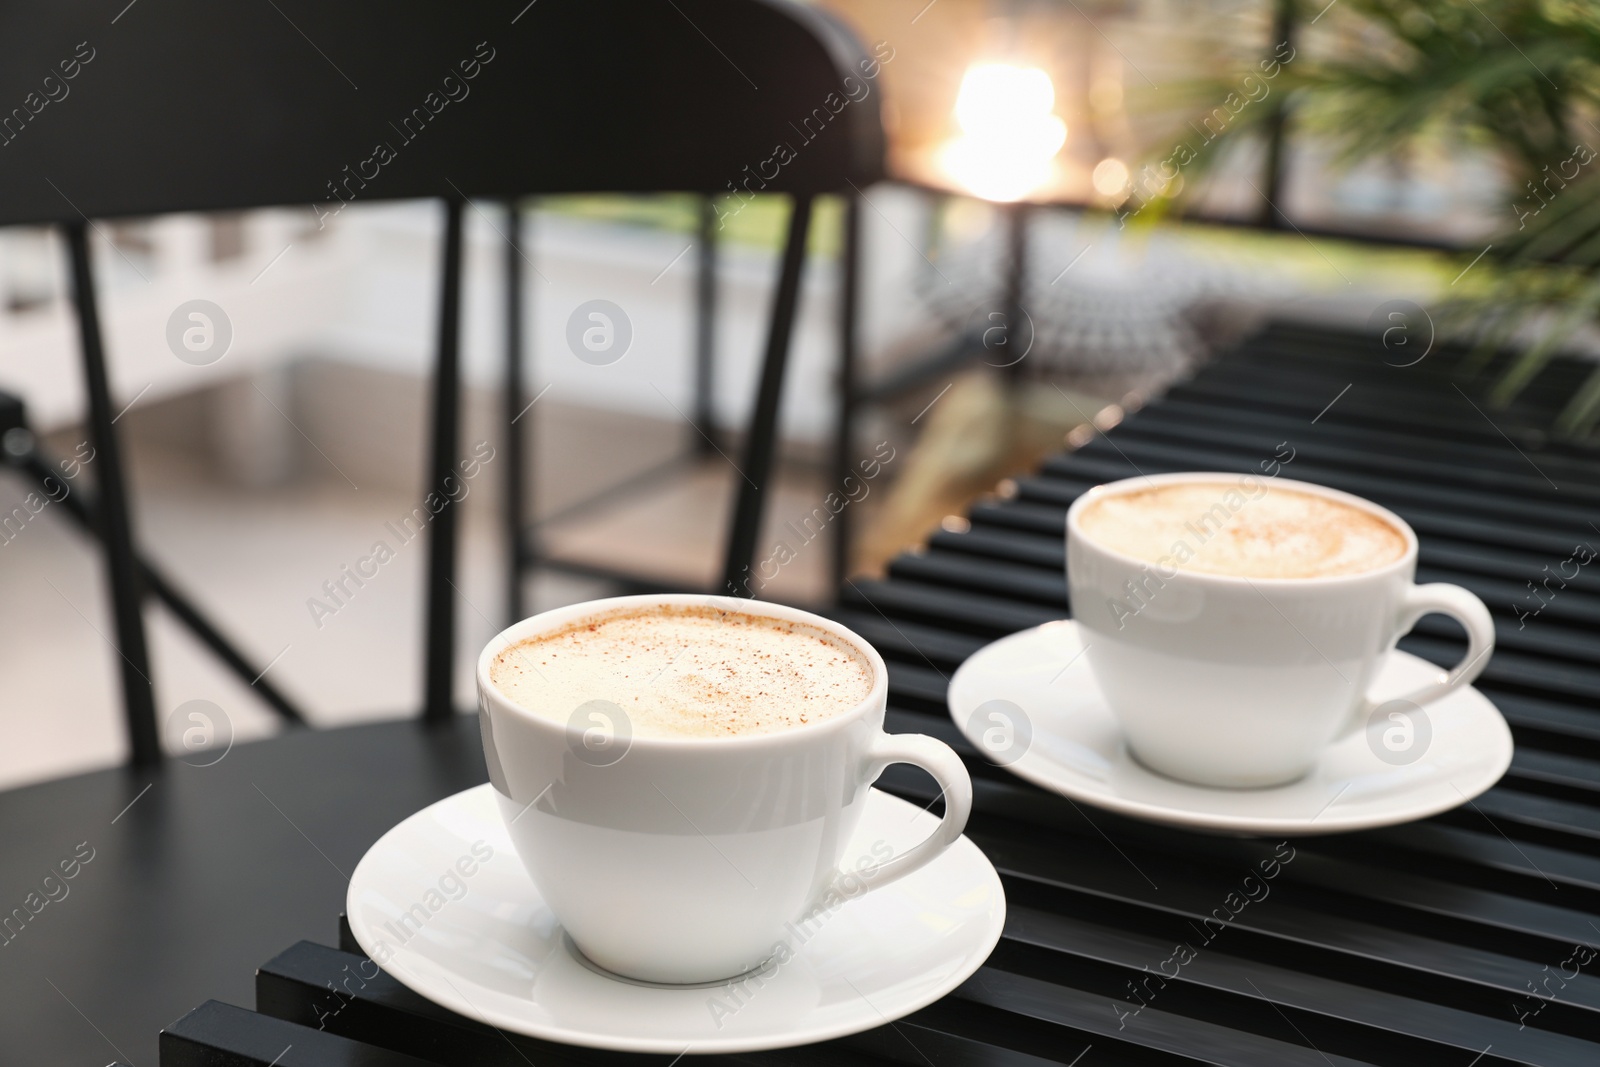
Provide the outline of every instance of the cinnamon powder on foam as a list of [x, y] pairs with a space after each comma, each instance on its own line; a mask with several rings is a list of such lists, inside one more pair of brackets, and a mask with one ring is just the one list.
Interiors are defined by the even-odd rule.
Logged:
[[1176, 483], [1107, 496], [1086, 508], [1078, 523], [1090, 540], [1149, 562], [1194, 572], [1262, 578], [1309, 578], [1356, 574], [1378, 569], [1404, 556], [1407, 542], [1399, 530], [1374, 514], [1334, 499], [1281, 487], [1268, 487], [1260, 496], [1250, 487], [1217, 481]]
[[870, 694], [873, 683], [872, 665], [854, 647], [824, 630], [802, 623], [704, 606], [620, 610], [580, 619], [502, 650], [490, 666], [491, 681], [505, 696], [521, 706], [563, 723], [587, 701], [606, 700], [624, 709], [633, 736], [729, 736], [769, 733], [830, 718], [854, 709]]

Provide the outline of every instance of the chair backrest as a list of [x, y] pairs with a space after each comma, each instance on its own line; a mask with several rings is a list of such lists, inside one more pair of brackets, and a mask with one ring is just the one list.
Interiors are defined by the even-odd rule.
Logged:
[[[86, 229], [93, 218], [305, 204], [322, 220], [351, 202], [436, 197], [446, 202], [428, 485], [446, 498], [458, 450], [462, 203], [469, 198], [576, 192], [788, 193], [795, 198], [761, 379], [730, 538], [728, 573], [752, 559], [813, 195], [869, 184], [883, 174], [884, 138], [874, 80], [892, 52], [868, 52], [825, 11], [786, 0], [518, 0], [492, 5], [356, 0], [323, 6], [287, 0], [232, 5], [188, 0], [131, 0], [113, 14], [98, 0], [0, 7], [0, 224], [59, 223], [68, 239], [100, 493], [97, 526], [106, 546], [132, 756], [139, 765], [161, 759], [141, 611], [149, 570], [138, 558], [119, 458]], [[430, 526], [425, 715], [438, 721], [452, 715], [456, 508], [443, 507]]]
[[881, 177], [884, 142], [874, 78], [881, 60], [820, 9], [782, 0], [521, 0], [496, 5], [390, 2], [216, 4], [193, 0], [134, 1], [118, 13], [97, 0], [52, 0], [50, 4], [4, 6], [0, 17], [0, 225], [305, 203], [325, 213], [349, 200], [514, 195], [576, 191], [830, 192]]

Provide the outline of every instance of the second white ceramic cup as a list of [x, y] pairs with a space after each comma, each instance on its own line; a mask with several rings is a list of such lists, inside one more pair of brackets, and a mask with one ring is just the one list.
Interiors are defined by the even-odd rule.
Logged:
[[[1494, 624], [1484, 604], [1470, 592], [1450, 584], [1415, 585], [1417, 538], [1396, 514], [1361, 498], [1311, 483], [1220, 473], [1183, 473], [1134, 478], [1098, 486], [1075, 500], [1066, 517], [1067, 576], [1072, 610], [1085, 642], [1085, 657], [1137, 760], [1170, 777], [1206, 786], [1257, 787], [1286, 783], [1307, 774], [1329, 743], [1360, 728], [1377, 706], [1368, 689], [1394, 643], [1424, 615], [1439, 611], [1464, 625], [1470, 644], [1461, 663], [1423, 688], [1388, 698], [1423, 706], [1476, 679], [1494, 647]], [[1320, 578], [1248, 578], [1195, 572], [1135, 558], [1085, 536], [1079, 521], [1084, 509], [1107, 496], [1183, 482], [1218, 484], [1218, 504], [1231, 514], [1266, 492], [1269, 485], [1321, 496], [1377, 516], [1401, 533], [1407, 545], [1402, 558], [1368, 572]]]
[[[602, 968], [633, 979], [672, 984], [716, 982], [765, 964], [788, 939], [787, 924], [835, 907], [854, 893], [875, 889], [925, 866], [960, 837], [971, 809], [972, 786], [962, 761], [948, 746], [928, 736], [884, 733], [887, 681], [883, 660], [868, 642], [836, 623], [797, 609], [742, 599], [672, 595], [612, 598], [550, 611], [513, 625], [490, 642], [478, 660], [477, 683], [487, 766], [511, 840], [545, 901], [580, 951]], [[715, 738], [631, 736], [603, 705], [528, 709], [510, 701], [492, 683], [489, 669], [501, 649], [582, 618], [626, 608], [683, 607], [713, 603], [719, 608], [808, 624], [850, 644], [870, 663], [874, 680], [867, 699], [845, 714], [772, 733]], [[916, 847], [863, 869], [840, 870], [840, 860], [864, 809], [869, 788], [885, 767], [898, 761], [926, 768], [944, 792], [945, 814], [935, 833]]]

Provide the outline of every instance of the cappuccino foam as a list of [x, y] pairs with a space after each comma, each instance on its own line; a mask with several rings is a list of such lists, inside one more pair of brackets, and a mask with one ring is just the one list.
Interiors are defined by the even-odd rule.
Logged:
[[870, 695], [874, 680], [872, 664], [851, 643], [812, 625], [710, 606], [626, 608], [583, 618], [501, 650], [490, 666], [490, 682], [516, 704], [562, 722], [587, 701], [604, 700], [623, 708], [634, 737], [719, 737], [769, 733], [820, 721], [851, 711]]
[[1391, 524], [1365, 510], [1333, 499], [1255, 480], [1247, 482], [1185, 482], [1108, 495], [1086, 507], [1078, 519], [1081, 532], [1095, 543], [1166, 568], [1220, 575], [1261, 578], [1312, 578], [1356, 574], [1381, 568], [1403, 557], [1408, 547], [1404, 535]]

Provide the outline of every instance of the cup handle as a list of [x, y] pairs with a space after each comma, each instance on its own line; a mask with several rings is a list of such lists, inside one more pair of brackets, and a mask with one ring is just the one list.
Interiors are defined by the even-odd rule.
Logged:
[[857, 873], [869, 889], [875, 889], [901, 878], [921, 868], [936, 858], [960, 837], [971, 813], [972, 791], [970, 777], [961, 759], [948, 745], [929, 736], [917, 734], [880, 734], [868, 752], [865, 776], [870, 783], [891, 763], [905, 763], [920, 767], [933, 776], [943, 792], [946, 810], [938, 826], [929, 837], [907, 851]]
[[1350, 722], [1341, 734], [1348, 735], [1362, 728], [1373, 710], [1383, 703], [1405, 701], [1420, 706], [1434, 701], [1475, 680], [1485, 667], [1495, 645], [1494, 621], [1480, 598], [1462, 588], [1445, 582], [1409, 586], [1405, 593], [1396, 620], [1396, 635], [1407, 633], [1422, 616], [1435, 612], [1447, 615], [1459, 621], [1467, 632], [1469, 644], [1465, 657], [1448, 673], [1441, 672], [1438, 678], [1408, 693], [1381, 701], [1366, 696], [1357, 706]]

